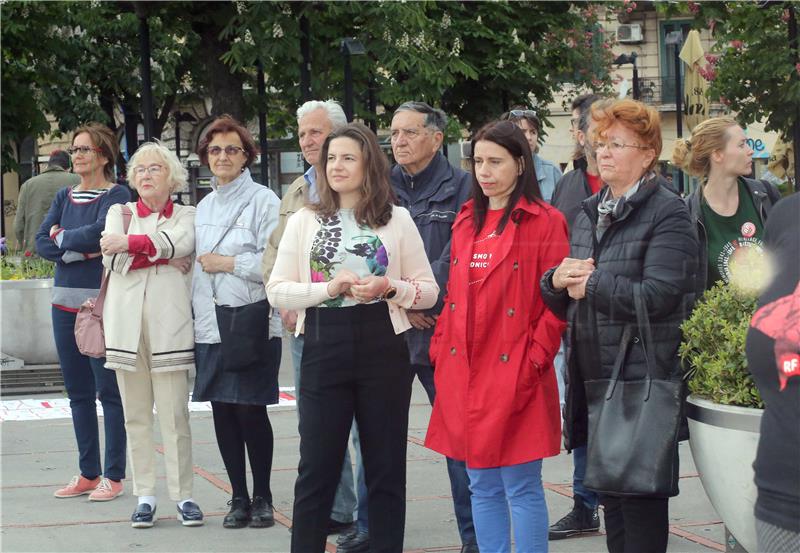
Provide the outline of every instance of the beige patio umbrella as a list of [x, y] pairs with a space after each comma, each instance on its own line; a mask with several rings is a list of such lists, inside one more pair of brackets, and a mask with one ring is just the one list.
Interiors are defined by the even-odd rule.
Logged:
[[690, 131], [697, 125], [708, 117], [709, 103], [707, 93], [708, 83], [700, 74], [698, 70], [704, 59], [704, 51], [700, 41], [700, 36], [698, 30], [690, 30], [678, 57], [686, 63], [684, 87], [684, 120], [687, 127]]

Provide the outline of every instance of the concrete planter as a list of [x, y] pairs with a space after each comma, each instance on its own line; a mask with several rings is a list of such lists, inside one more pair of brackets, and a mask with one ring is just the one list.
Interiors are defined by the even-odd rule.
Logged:
[[0, 349], [5, 354], [22, 359], [26, 365], [57, 364], [58, 360], [53, 334], [51, 314], [51, 299], [53, 279], [33, 279], [29, 280], [0, 280], [0, 293], [2, 297], [2, 331], [0, 343]]
[[754, 510], [757, 493], [752, 465], [755, 460], [760, 433], [760, 426], [763, 410], [717, 404], [691, 395], [686, 406], [690, 432], [690, 448], [705, 491], [715, 509], [729, 531], [745, 550], [755, 553], [757, 549]]

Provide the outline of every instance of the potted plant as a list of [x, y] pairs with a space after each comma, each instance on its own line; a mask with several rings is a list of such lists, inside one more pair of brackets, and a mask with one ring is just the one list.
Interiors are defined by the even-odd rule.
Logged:
[[690, 395], [687, 402], [687, 414], [690, 432], [690, 448], [705, 491], [729, 532], [747, 551], [756, 551], [755, 519], [753, 511], [757, 493], [752, 466], [757, 450], [763, 404], [759, 393], [747, 369], [745, 339], [749, 323], [756, 308], [757, 292], [732, 285], [718, 284], [706, 293], [696, 305], [692, 315], [682, 326], [684, 341], [680, 348], [680, 357], [694, 373], [689, 382]]
[[[53, 338], [51, 314], [51, 295], [53, 283], [54, 264], [27, 251], [21, 254], [15, 254], [5, 251], [0, 257], [0, 293], [2, 297], [2, 335], [0, 346], [4, 356], [8, 355], [22, 360], [27, 364], [55, 364], [59, 362]], [[0, 246], [0, 252], [4, 249], [5, 243]]]

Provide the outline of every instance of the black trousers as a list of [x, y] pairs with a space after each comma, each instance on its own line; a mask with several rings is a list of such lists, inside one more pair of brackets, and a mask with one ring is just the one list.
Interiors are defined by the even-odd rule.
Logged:
[[386, 303], [341, 308], [313, 308], [306, 311], [304, 348], [301, 367], [302, 383], [299, 406], [300, 424], [300, 464], [295, 489], [291, 551], [295, 553], [318, 553], [324, 551], [329, 519], [354, 414], [358, 425], [368, 494], [370, 546], [372, 552], [402, 553], [405, 526], [406, 464], [408, 414], [413, 376], [404, 337], [394, 333]]
[[607, 545], [609, 553], [666, 553], [669, 529], [668, 516], [668, 498], [632, 497], [625, 497], [601, 495], [599, 500], [604, 507], [604, 514], [607, 537]]

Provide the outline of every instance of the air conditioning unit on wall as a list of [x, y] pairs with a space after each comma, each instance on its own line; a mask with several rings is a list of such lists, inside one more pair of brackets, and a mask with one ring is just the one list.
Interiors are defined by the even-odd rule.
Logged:
[[620, 24], [617, 29], [617, 39], [619, 43], [641, 43], [643, 40], [643, 32], [642, 25], [637, 23], [632, 24]]

